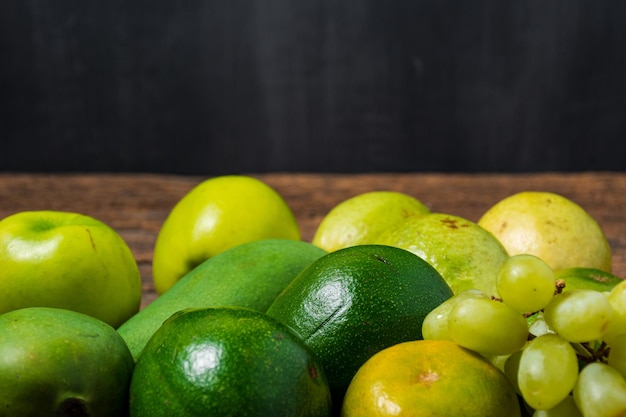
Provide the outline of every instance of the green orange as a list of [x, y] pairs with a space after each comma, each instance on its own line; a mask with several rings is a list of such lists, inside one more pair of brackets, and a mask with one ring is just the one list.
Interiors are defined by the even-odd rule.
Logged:
[[517, 396], [511, 384], [502, 372], [478, 354], [463, 348], [451, 341], [433, 340], [422, 340], [401, 343], [383, 350], [372, 357], [358, 370], [347, 391], [341, 411], [341, 417], [384, 417], [397, 416], [428, 417], [451, 416], [476, 417], [520, 417], [521, 412]]

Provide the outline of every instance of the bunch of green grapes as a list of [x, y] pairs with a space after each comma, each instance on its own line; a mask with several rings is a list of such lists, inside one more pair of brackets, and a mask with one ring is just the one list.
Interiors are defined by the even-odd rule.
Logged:
[[531, 255], [514, 255], [502, 265], [497, 277], [498, 299], [476, 290], [471, 290], [457, 294], [432, 311], [425, 319], [422, 330], [424, 339], [438, 339], [451, 340], [488, 358], [507, 375], [533, 417], [603, 417], [626, 416], [626, 280], [605, 293], [589, 289], [565, 289], [549, 266], [538, 257]]

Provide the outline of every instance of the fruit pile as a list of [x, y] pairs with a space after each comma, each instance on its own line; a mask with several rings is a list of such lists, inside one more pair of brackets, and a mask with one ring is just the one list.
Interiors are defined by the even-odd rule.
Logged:
[[626, 298], [626, 282], [615, 277], [603, 283], [604, 291], [589, 288], [584, 281], [557, 279], [552, 269], [540, 258], [533, 255], [521, 254], [511, 256], [502, 266], [496, 278], [496, 283], [501, 298], [495, 298], [477, 290], [468, 290], [455, 295], [431, 311], [422, 324], [424, 339], [449, 340], [486, 357], [506, 375], [527, 407], [535, 411], [536, 416], [616, 416], [626, 410]]
[[327, 213], [310, 243], [302, 240], [296, 218], [282, 197], [265, 183], [249, 176], [222, 176], [203, 181], [180, 200], [166, 218], [155, 242], [152, 276], [159, 297], [141, 310], [141, 279], [130, 249], [116, 231], [96, 219], [81, 214], [49, 211], [16, 213], [0, 221], [0, 416], [276, 416], [344, 417], [379, 416], [557, 416], [610, 417], [626, 414], [626, 282], [611, 273], [611, 249], [600, 227], [577, 203], [549, 192], [522, 192], [496, 203], [477, 223], [452, 214], [435, 212], [414, 197], [391, 191], [372, 191], [346, 199]]

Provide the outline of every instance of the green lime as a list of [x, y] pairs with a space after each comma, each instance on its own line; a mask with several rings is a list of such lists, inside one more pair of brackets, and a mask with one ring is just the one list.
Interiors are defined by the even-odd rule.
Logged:
[[152, 417], [239, 416], [254, 417], [279, 416], [326, 417], [330, 415], [330, 391], [324, 371], [308, 347], [291, 329], [262, 313], [245, 308], [227, 307], [186, 310], [172, 316], [151, 338], [137, 362], [130, 389], [130, 409], [132, 417]]

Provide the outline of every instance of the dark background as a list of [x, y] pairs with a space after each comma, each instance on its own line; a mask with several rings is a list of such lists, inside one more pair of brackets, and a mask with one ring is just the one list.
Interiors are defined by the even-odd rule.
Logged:
[[377, 171], [422, 171], [479, 172], [626, 170], [626, 0], [467, 0], [265, 0], [171, 0], [8, 0], [0, 2], [0, 171], [133, 171], [207, 175], [240, 172], [294, 171], [354, 172]]

